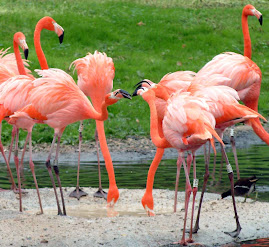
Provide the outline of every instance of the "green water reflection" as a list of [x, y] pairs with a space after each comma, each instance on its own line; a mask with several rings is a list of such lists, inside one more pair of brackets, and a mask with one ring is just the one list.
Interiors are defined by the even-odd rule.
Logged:
[[[257, 183], [258, 200], [269, 201], [269, 146], [258, 145], [248, 149], [238, 150], [238, 155], [241, 177], [247, 177], [255, 175], [260, 179]], [[118, 162], [114, 161], [114, 167], [117, 184], [119, 188], [145, 188], [147, 174], [151, 161], [147, 161], [136, 164], [129, 161], [127, 162]], [[173, 190], [174, 188], [176, 169], [176, 160], [164, 160], [161, 163], [157, 171], [155, 178], [154, 188], [167, 189]], [[80, 185], [83, 187], [98, 187], [98, 182], [97, 163], [82, 163], [81, 168]], [[223, 169], [223, 174], [221, 180], [219, 170], [221, 157], [218, 153], [217, 161], [216, 178], [215, 183], [211, 177], [206, 191], [220, 193], [229, 188], [229, 180], [225, 169]], [[64, 186], [76, 186], [76, 178], [77, 166], [76, 162], [72, 163], [66, 162], [59, 165], [62, 184]], [[36, 174], [39, 186], [42, 187], [51, 187], [50, 179], [44, 163], [35, 162]], [[28, 163], [25, 161], [24, 168], [24, 173], [23, 184], [24, 188], [34, 188], [34, 185], [31, 172]], [[8, 189], [10, 186], [6, 171], [5, 164], [1, 164], [0, 169], [0, 188]], [[204, 171], [204, 160], [202, 156], [198, 156], [197, 159], [197, 177], [200, 181], [200, 188], [201, 190]], [[108, 188], [108, 179], [104, 164], [102, 162], [102, 183], [104, 188]], [[183, 169], [181, 172], [180, 189], [184, 191], [185, 183], [185, 177]], [[229, 159], [234, 168], [233, 157], [231, 153], [228, 153]], [[11, 164], [13, 174], [16, 174], [14, 164]], [[210, 172], [212, 172], [213, 165], [211, 161]], [[192, 173], [190, 177], [192, 178]]]

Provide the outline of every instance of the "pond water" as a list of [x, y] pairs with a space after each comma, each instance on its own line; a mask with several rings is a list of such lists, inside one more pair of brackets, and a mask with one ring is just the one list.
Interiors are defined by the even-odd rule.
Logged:
[[[255, 175], [260, 179], [255, 186], [258, 193], [258, 200], [265, 201], [269, 201], [269, 150], [268, 146], [262, 145], [256, 145], [248, 149], [238, 150], [238, 157], [240, 169], [240, 177], [247, 177]], [[134, 188], [141, 189], [145, 188], [147, 174], [151, 161], [142, 161], [139, 163], [130, 161], [122, 162], [113, 161], [118, 188]], [[176, 167], [176, 160], [163, 160], [160, 165], [156, 173], [154, 187], [161, 189], [169, 189], [174, 190]], [[206, 190], [210, 192], [221, 193], [229, 188], [229, 182], [225, 166], [221, 177], [220, 168], [221, 157], [219, 153], [217, 159], [216, 178], [214, 182], [211, 176]], [[81, 163], [80, 185], [83, 187], [98, 187], [98, 182], [97, 163]], [[76, 186], [77, 163], [67, 161], [59, 165], [61, 181], [63, 186]], [[40, 188], [45, 187], [51, 187], [50, 179], [44, 163], [36, 162], [36, 174], [38, 182]], [[29, 166], [26, 160], [24, 167], [23, 188], [35, 188]], [[5, 163], [0, 164], [0, 188], [9, 189], [10, 185], [7, 174]], [[204, 160], [203, 156], [197, 156], [197, 176], [200, 180], [199, 188], [201, 190], [204, 171]], [[108, 188], [108, 179], [104, 163], [101, 164], [102, 176], [102, 184], [104, 188]], [[184, 172], [182, 169], [180, 183], [180, 190], [184, 190], [185, 186], [185, 179]], [[231, 164], [234, 164], [232, 152], [228, 154]], [[213, 155], [211, 155], [210, 172], [212, 172], [213, 164]], [[15, 165], [11, 163], [12, 171], [15, 175]], [[234, 167], [235, 177], [237, 176]], [[252, 197], [256, 196], [252, 193]]]

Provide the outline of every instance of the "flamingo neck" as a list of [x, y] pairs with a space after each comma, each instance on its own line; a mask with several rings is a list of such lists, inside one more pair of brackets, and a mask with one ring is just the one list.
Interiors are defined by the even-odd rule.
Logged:
[[150, 108], [150, 133], [152, 141], [156, 147], [160, 148], [164, 148], [171, 147], [171, 146], [167, 140], [163, 137], [160, 135], [159, 128], [157, 112], [155, 103], [155, 99], [154, 95], [151, 95], [151, 97], [148, 97], [144, 98], [145, 100], [148, 104]]
[[27, 75], [27, 73], [26, 73], [22, 58], [20, 53], [18, 43], [14, 41], [13, 42], [14, 51], [15, 55], [18, 69], [20, 75]]
[[247, 20], [248, 16], [243, 13], [242, 16], [242, 28], [244, 40], [244, 56], [249, 57], [247, 58], [251, 59], [252, 52], [251, 47], [251, 41], [249, 31], [248, 22]]
[[34, 33], [34, 43], [36, 52], [40, 65], [40, 66], [42, 70], [47, 69], [49, 68], [43, 51], [41, 47], [40, 36], [41, 38], [41, 32], [43, 28], [44, 30], [44, 25], [42, 20], [37, 23]]

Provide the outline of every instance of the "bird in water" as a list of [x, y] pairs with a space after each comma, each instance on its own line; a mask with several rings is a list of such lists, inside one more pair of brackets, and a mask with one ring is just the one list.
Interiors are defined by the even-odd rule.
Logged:
[[[250, 194], [255, 191], [256, 187], [255, 189], [256, 182], [259, 180], [255, 175], [247, 178], [241, 178], [235, 182], [234, 186], [234, 190], [235, 196], [245, 196], [245, 198], [244, 202], [246, 202], [246, 198], [249, 197]], [[221, 196], [222, 199], [231, 195], [231, 189], [230, 189], [227, 191], [222, 193]], [[257, 198], [257, 191], [256, 194], [255, 201]]]

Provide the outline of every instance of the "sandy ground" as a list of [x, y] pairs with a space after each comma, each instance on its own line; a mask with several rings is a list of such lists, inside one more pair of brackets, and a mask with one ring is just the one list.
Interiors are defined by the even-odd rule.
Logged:
[[[131, 246], [177, 246], [171, 243], [180, 240], [182, 232], [184, 213], [184, 192], [180, 192], [178, 202], [178, 212], [173, 214], [173, 204], [174, 192], [167, 190], [154, 190], [155, 207], [156, 217], [150, 217], [146, 215], [140, 202], [145, 190], [134, 190], [120, 189], [120, 197], [113, 211], [107, 209], [105, 200], [93, 198], [92, 194], [97, 190], [90, 188], [84, 188], [89, 195], [79, 201], [68, 197], [73, 188], [65, 188], [65, 197], [68, 216], [57, 216], [56, 207], [53, 191], [46, 188], [41, 190], [41, 194], [45, 215], [38, 215], [39, 207], [35, 190], [27, 190], [28, 193], [23, 196], [23, 213], [18, 212], [19, 205], [18, 196], [10, 191], [0, 191], [0, 246], [87, 246]], [[207, 246], [221, 246], [228, 243], [230, 247], [235, 245], [235, 241], [223, 232], [235, 230], [235, 223], [231, 198], [221, 200], [220, 195], [206, 193], [200, 223], [200, 231], [194, 236], [195, 242]], [[269, 237], [269, 203], [261, 202], [252, 202], [249, 198], [246, 203], [242, 203], [243, 198], [237, 197], [237, 203], [239, 218], [242, 228], [238, 241], [265, 237]], [[107, 140], [113, 160], [136, 161], [153, 158], [156, 150], [150, 140], [146, 138], [131, 137], [124, 140]], [[263, 143], [250, 130], [249, 126], [240, 126], [235, 129], [237, 146], [245, 148], [249, 146]], [[96, 154], [94, 143], [83, 143], [82, 161], [96, 161]], [[77, 146], [63, 146], [59, 159], [73, 161], [77, 161]], [[34, 148], [33, 160], [45, 160], [49, 145], [39, 145]], [[164, 158], [174, 158], [178, 155], [174, 149], [166, 150]], [[198, 191], [196, 206], [201, 195]], [[246, 144], [246, 135], [249, 139]]]
[[[184, 214], [184, 193], [180, 191], [178, 203], [178, 212], [174, 214], [172, 209], [174, 194], [171, 190], [154, 190], [156, 217], [147, 217], [140, 202], [144, 190], [134, 190], [120, 189], [120, 198], [113, 210], [107, 210], [105, 200], [93, 198], [92, 194], [96, 191], [92, 188], [84, 188], [89, 195], [80, 200], [69, 198], [68, 193], [74, 188], [65, 188], [65, 197], [68, 216], [57, 216], [53, 190], [44, 188], [40, 190], [44, 209], [44, 215], [38, 215], [39, 207], [35, 190], [27, 190], [28, 193], [23, 196], [23, 213], [18, 212], [19, 201], [13, 192], [5, 191], [0, 192], [0, 246], [120, 246], [165, 246], [181, 239]], [[206, 193], [200, 224], [200, 231], [194, 235], [195, 242], [207, 246], [220, 246], [227, 243], [233, 243], [233, 239], [223, 231], [231, 231], [235, 229], [231, 198], [221, 200], [219, 195]], [[269, 203], [255, 202], [248, 199], [246, 203], [242, 203], [243, 198], [237, 197], [237, 205], [242, 228], [239, 241], [269, 236]]]

